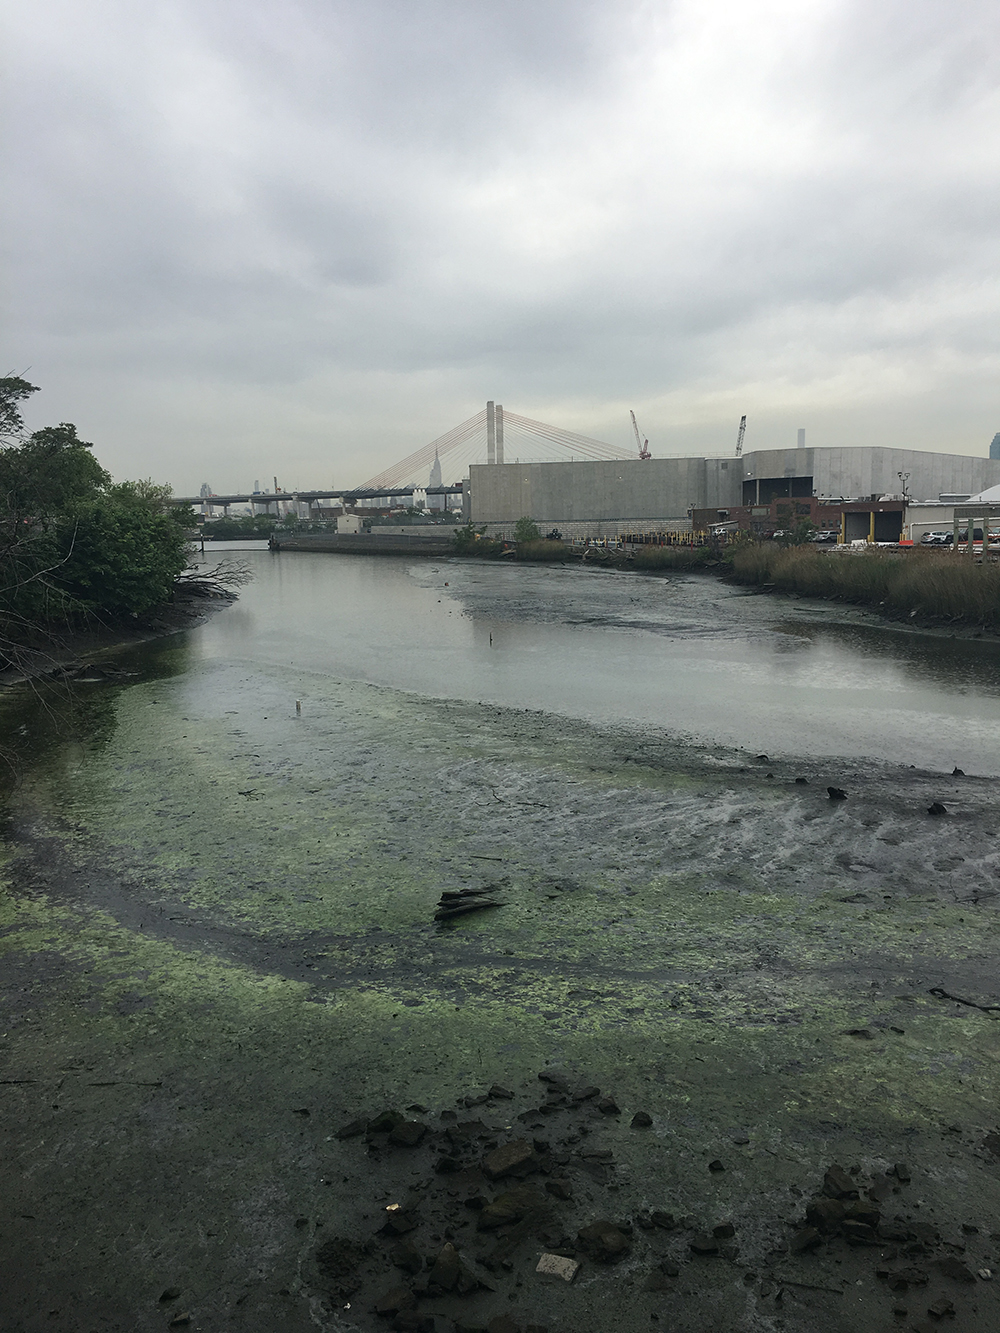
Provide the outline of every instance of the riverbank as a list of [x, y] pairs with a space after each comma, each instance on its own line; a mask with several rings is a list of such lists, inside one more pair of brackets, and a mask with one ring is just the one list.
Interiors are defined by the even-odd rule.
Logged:
[[705, 571], [732, 583], [766, 592], [786, 593], [866, 607], [889, 620], [910, 622], [922, 629], [965, 627], [974, 631], [1000, 632], [1000, 562], [963, 559], [954, 555], [916, 549], [901, 551], [875, 549], [862, 552], [779, 546], [769, 542], [722, 547], [638, 546], [626, 551], [603, 547], [576, 549], [555, 541], [518, 544], [516, 560], [531, 562], [579, 561], [596, 567], [654, 573], [664, 571], [687, 572]]
[[177, 591], [173, 601], [140, 616], [101, 621], [95, 616], [89, 624], [55, 628], [37, 635], [34, 641], [16, 645], [17, 662], [0, 671], [0, 691], [28, 681], [46, 678], [71, 678], [100, 663], [100, 670], [115, 673], [114, 664], [106, 661], [119, 651], [197, 627], [218, 611], [232, 604], [237, 594]]

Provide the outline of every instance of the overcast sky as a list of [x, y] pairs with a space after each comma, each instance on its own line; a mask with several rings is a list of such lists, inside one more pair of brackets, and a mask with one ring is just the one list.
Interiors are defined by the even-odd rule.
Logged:
[[793, 445], [800, 425], [810, 444], [884, 444], [983, 454], [1000, 423], [1000, 26], [994, 0], [299, 0], [37, 0], [7, 7], [2, 372], [22, 372], [43, 389], [28, 408], [30, 426], [71, 419], [118, 477], [149, 475], [189, 494], [205, 479], [219, 492], [277, 476], [285, 487], [358, 483], [496, 399], [511, 410], [626, 445], [632, 406], [655, 454], [732, 452], [740, 414], [748, 414], [747, 448]]

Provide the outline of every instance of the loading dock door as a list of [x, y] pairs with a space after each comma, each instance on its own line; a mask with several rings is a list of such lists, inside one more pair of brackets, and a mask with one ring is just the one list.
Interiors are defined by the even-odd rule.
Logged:
[[846, 512], [844, 516], [845, 526], [845, 540], [849, 542], [853, 540], [867, 540], [870, 532], [870, 514], [866, 512]]
[[874, 516], [874, 536], [876, 542], [898, 542], [902, 534], [902, 520], [903, 516], [900, 511], [891, 511], [887, 512], [876, 512]]

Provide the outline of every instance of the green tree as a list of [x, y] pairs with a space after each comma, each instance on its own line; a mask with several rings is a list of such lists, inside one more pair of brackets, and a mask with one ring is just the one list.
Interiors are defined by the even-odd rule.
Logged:
[[39, 389], [21, 377], [12, 375], [0, 378], [0, 439], [17, 439], [23, 432], [23, 422], [20, 411], [20, 403]]
[[529, 516], [523, 516], [518, 519], [514, 529], [514, 540], [519, 543], [525, 543], [540, 540], [541, 534], [539, 528]]
[[51, 575], [53, 585], [65, 594], [68, 604], [75, 609], [116, 614], [145, 612], [170, 600], [175, 581], [187, 564], [187, 542], [183, 530], [172, 517], [165, 502], [169, 491], [148, 482], [126, 482], [101, 489], [99, 493], [76, 502], [67, 510], [58, 532], [58, 550], [65, 560]]

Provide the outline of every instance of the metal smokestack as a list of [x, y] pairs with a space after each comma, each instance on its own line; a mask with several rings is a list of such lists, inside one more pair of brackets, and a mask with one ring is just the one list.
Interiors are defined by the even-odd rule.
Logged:
[[801, 449], [805, 449], [805, 428], [799, 428], [797, 434], [797, 448]]

